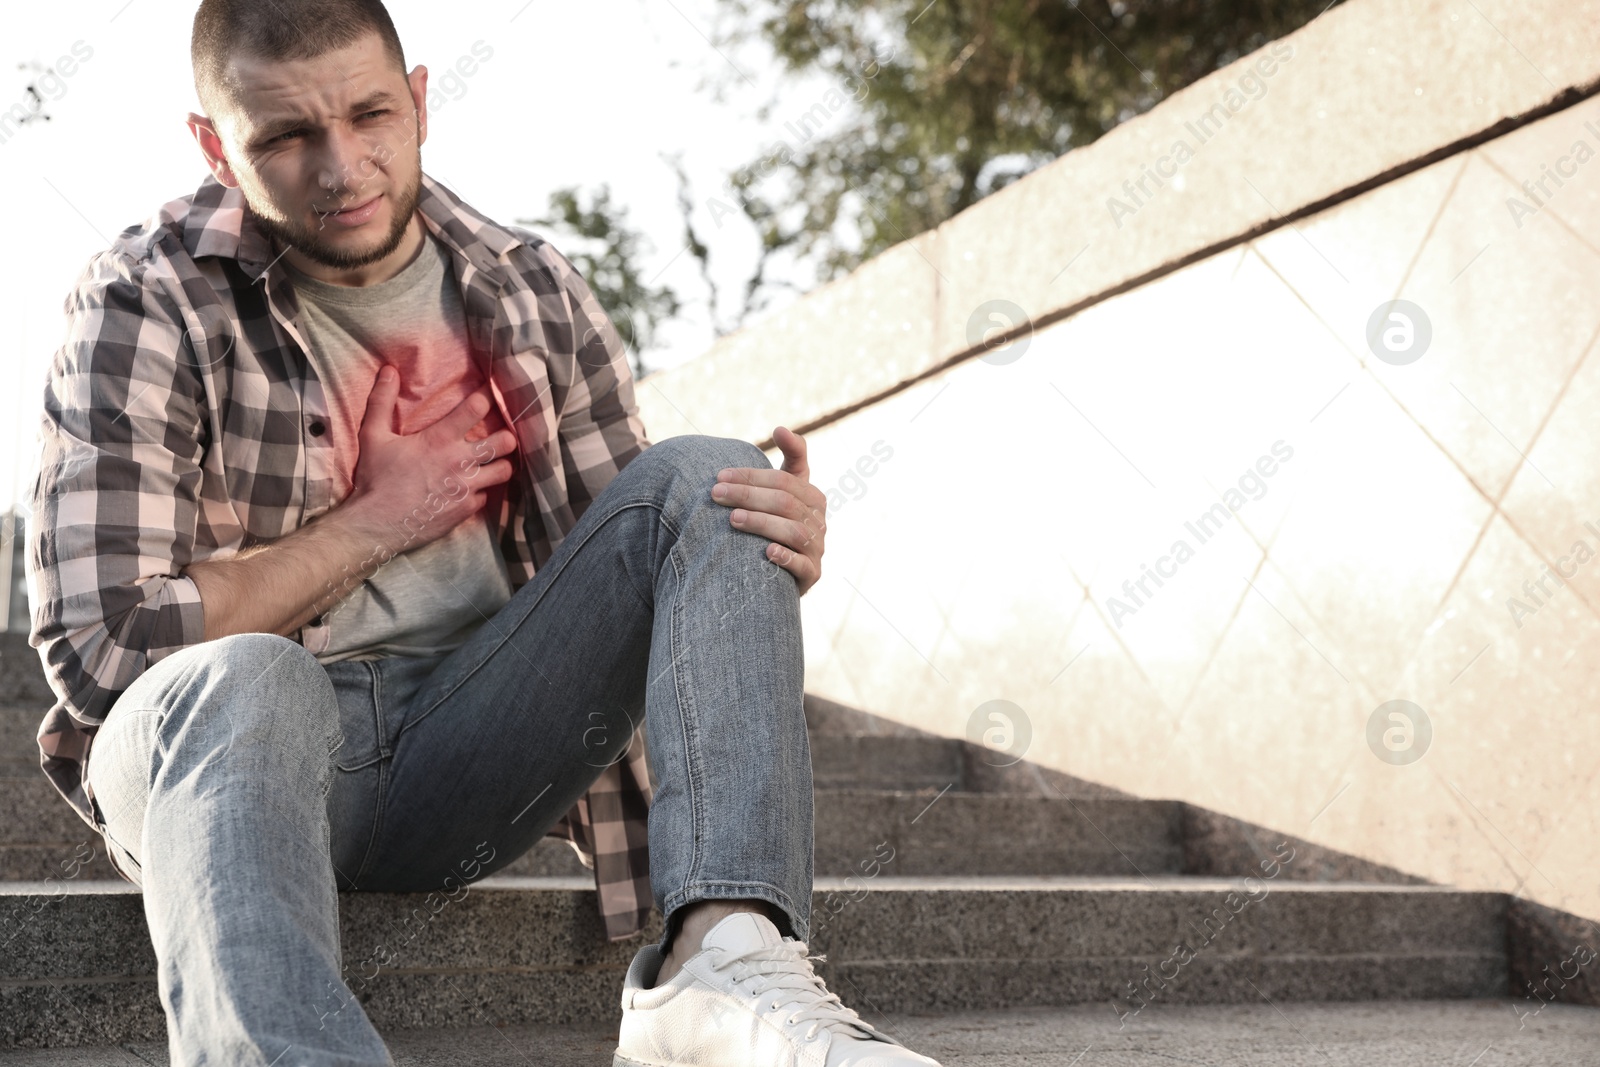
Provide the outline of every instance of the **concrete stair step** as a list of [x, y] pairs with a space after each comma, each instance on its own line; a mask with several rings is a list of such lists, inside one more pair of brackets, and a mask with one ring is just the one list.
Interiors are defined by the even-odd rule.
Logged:
[[0, 846], [17, 845], [41, 845], [88, 840], [98, 842], [99, 835], [81, 819], [54, 787], [41, 770], [35, 767], [31, 773], [0, 777], [0, 809], [9, 813], [9, 817], [0, 823]]
[[[39, 653], [29, 644], [27, 634], [0, 630], [0, 713], [10, 708], [26, 708], [34, 720], [34, 725], [56, 698], [46, 679]], [[808, 692], [804, 697], [804, 710], [813, 736], [828, 734], [927, 737], [923, 732]]]
[[[1600, 1040], [1600, 1010], [1552, 1003], [1519, 1031], [1518, 1002], [1499, 998], [1452, 1001], [1268, 1003], [1150, 1008], [1122, 1029], [1102, 1005], [1038, 1009], [1003, 1009], [885, 1017], [860, 1004], [863, 1016], [910, 1047], [950, 1067], [1126, 1067], [1169, 1063], [1343, 1067], [1415, 1067], [1420, 1064], [1467, 1065], [1481, 1055], [1476, 1067], [1530, 1067], [1593, 1063]], [[473, 1023], [453, 1028], [383, 1029], [397, 1067], [454, 1067], [464, 1062], [486, 1067], [608, 1067], [616, 1042], [615, 1026], [597, 1024], [497, 1026], [482, 1010]], [[0, 1051], [0, 1067], [133, 1067], [138, 1063], [169, 1067], [165, 1043], [129, 1043], [125, 1046]]]
[[[806, 701], [815, 788], [819, 789], [944, 790], [1078, 796], [1129, 797], [1115, 789], [1028, 764], [996, 766], [985, 750], [962, 740], [929, 735], [848, 709], [818, 715], [813, 708], [826, 703], [808, 694]], [[44, 686], [42, 674], [32, 683], [18, 687], [11, 684], [18, 669], [5, 669], [4, 642], [0, 640], [0, 777], [41, 778], [36, 735], [41, 719], [56, 698]]]
[[0, 704], [0, 776], [13, 776], [42, 775], [36, 738], [37, 731], [45, 712], [53, 702], [53, 698], [36, 704], [24, 705]]
[[[960, 793], [947, 788], [940, 791], [818, 790], [815, 795], [815, 864], [818, 875], [874, 874], [880, 865], [898, 875], [1179, 873], [1183, 867], [1182, 806], [1175, 802], [1110, 798]], [[73, 870], [101, 844], [97, 834], [77, 817], [41, 772], [25, 777], [0, 778], [0, 808], [13, 814], [0, 825], [0, 880], [41, 879]], [[506, 872], [534, 876], [584, 874], [570, 846], [555, 840], [543, 842]]]
[[56, 699], [47, 682], [39, 652], [29, 644], [26, 634], [10, 631], [0, 632], [0, 700], [7, 705], [32, 705], [38, 707], [40, 716]]
[[[1239, 881], [1168, 876], [1137, 879], [1075, 877], [922, 878], [883, 875], [862, 879], [817, 879], [813, 949], [828, 956], [823, 976], [849, 1002], [890, 1014], [1097, 1003], [1099, 1010], [1143, 987], [1139, 1000], [1122, 1000], [1124, 1011], [1191, 1003], [1504, 997], [1508, 991], [1504, 895], [1427, 887], [1260, 882], [1248, 898]], [[493, 878], [473, 885], [457, 902], [411, 894], [343, 893], [340, 902], [344, 956], [356, 994], [380, 1027], [466, 1026], [492, 1011], [495, 1023], [615, 1022], [622, 976], [640, 941], [612, 945], [602, 939], [591, 890], [580, 879]], [[76, 882], [0, 885], [0, 1045], [73, 1045], [160, 1040], [164, 1026], [156, 994], [153, 959], [138, 891], [123, 883]], [[335, 1011], [339, 999], [313, 1000], [310, 1010]], [[1192, 957], [1173, 955], [1181, 941]], [[659, 939], [659, 919], [645, 935]]]
[[[869, 790], [819, 791], [815, 795], [814, 867], [818, 876], [937, 875], [1089, 875], [1178, 874], [1183, 870], [1182, 807], [1177, 802], [955, 793], [912, 793]], [[586, 873], [568, 844], [547, 840], [504, 870], [503, 874], [525, 876], [578, 875]]]
[[848, 789], [871, 788], [893, 790], [964, 788], [962, 744], [957, 740], [934, 737], [814, 734], [809, 737], [814, 781], [816, 789]]
[[817, 822], [815, 857], [819, 875], [876, 874], [879, 868], [893, 875], [1064, 875], [1181, 873], [1182, 867], [1182, 804], [1166, 801], [942, 792], [932, 795], [856, 790], [816, 792], [814, 803]]
[[[814, 734], [810, 737], [814, 776], [817, 788], [875, 788], [900, 790], [964, 788], [964, 744], [958, 740], [924, 735]], [[15, 701], [6, 689], [0, 688], [0, 776], [40, 775], [36, 733], [46, 710], [54, 703], [54, 696], [47, 693], [34, 702]], [[0, 669], [0, 686], [5, 684], [4, 672]]]
[[953, 782], [954, 788], [966, 791], [1083, 796], [1130, 797], [1125, 793], [1099, 783], [1081, 779], [1022, 760], [1014, 762], [964, 740], [942, 737], [806, 692], [803, 700], [817, 784], [843, 788], [877, 788], [942, 787]]

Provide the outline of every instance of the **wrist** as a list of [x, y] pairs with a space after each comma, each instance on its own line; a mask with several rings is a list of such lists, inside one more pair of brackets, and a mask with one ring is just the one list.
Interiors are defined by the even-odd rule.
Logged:
[[336, 570], [327, 577], [311, 605], [315, 621], [333, 610], [379, 568], [400, 552], [394, 527], [376, 515], [375, 508], [364, 499], [347, 498], [314, 521], [306, 530], [323, 541], [322, 554]]
[[402, 551], [401, 541], [403, 532], [378, 514], [373, 498], [353, 491], [318, 521], [337, 529], [341, 542], [351, 546], [358, 546], [361, 558], [378, 557], [373, 569]]

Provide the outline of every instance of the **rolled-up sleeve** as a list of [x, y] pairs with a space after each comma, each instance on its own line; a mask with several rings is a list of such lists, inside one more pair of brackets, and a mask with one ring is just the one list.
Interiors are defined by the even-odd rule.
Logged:
[[73, 717], [86, 724], [101, 723], [116, 697], [149, 666], [173, 652], [204, 639], [204, 618], [197, 586], [181, 572], [193, 559], [207, 432], [204, 392], [176, 303], [147, 272], [149, 265], [112, 250], [94, 256], [66, 301], [66, 338], [49, 363], [39, 427], [26, 560], [32, 621], [30, 643], [40, 650], [49, 680]]

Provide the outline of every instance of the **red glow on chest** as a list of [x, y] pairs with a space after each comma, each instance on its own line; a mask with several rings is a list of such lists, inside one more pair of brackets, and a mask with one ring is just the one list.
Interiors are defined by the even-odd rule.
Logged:
[[[412, 340], [398, 339], [373, 346], [373, 374], [386, 363], [399, 371], [400, 388], [396, 403], [396, 432], [403, 435], [418, 433], [448, 415], [475, 390], [488, 393], [485, 380], [464, 338], [420, 344]], [[504, 427], [497, 411], [491, 406], [489, 413], [465, 435], [468, 440], [477, 440]]]

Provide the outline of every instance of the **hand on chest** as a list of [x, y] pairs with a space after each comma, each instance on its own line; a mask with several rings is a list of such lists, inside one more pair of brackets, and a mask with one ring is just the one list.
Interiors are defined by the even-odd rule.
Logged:
[[[396, 405], [397, 433], [408, 435], [420, 432], [447, 415], [475, 390], [487, 390], [486, 383], [463, 339], [438, 337], [421, 343], [414, 339], [402, 338], [374, 345], [369, 378], [359, 399], [362, 410], [378, 370], [385, 362], [399, 372], [400, 390]], [[467, 432], [467, 440], [479, 440], [503, 427], [503, 422], [492, 406], [487, 416]]]

